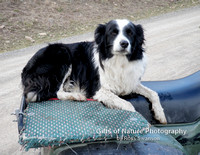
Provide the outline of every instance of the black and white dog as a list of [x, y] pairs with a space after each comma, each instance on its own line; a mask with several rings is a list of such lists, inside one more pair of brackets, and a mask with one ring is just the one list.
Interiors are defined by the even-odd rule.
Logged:
[[22, 83], [24, 87], [24, 92], [27, 102], [43, 101], [52, 98], [57, 97], [62, 100], [75, 100], [84, 101], [88, 98], [92, 98], [104, 104], [108, 107], [126, 110], [135, 112], [135, 110], [131, 103], [118, 97], [132, 93], [136, 93], [144, 96], [152, 102], [152, 108], [155, 114], [155, 118], [162, 123], [167, 123], [163, 110], [158, 97], [157, 93], [144, 86], [139, 82], [145, 70], [145, 55], [143, 47], [144, 39], [143, 28], [139, 25], [134, 25], [131, 21], [125, 20], [113, 20], [104, 25], [99, 25], [95, 32], [95, 42], [83, 42], [71, 44], [52, 44], [38, 51], [29, 61], [23, 70], [22, 75]]

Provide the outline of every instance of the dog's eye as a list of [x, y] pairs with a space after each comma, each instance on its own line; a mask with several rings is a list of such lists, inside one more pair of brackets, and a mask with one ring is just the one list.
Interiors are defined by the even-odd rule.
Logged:
[[129, 29], [126, 30], [127, 35], [132, 36], [133, 34], [133, 32]]
[[115, 29], [110, 33], [114, 36], [116, 36], [118, 34], [118, 30], [116, 29]]

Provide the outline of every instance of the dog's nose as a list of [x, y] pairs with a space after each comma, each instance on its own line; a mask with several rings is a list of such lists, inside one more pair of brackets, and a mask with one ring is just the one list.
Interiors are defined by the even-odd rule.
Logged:
[[121, 47], [125, 49], [126, 48], [127, 48], [129, 43], [127, 41], [123, 40], [120, 42]]

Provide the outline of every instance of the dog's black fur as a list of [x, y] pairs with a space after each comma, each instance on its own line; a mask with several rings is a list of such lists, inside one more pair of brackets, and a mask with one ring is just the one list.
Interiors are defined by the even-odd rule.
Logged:
[[46, 47], [39, 50], [29, 61], [23, 70], [21, 75], [22, 79], [22, 83], [24, 87], [24, 91], [25, 97], [30, 92], [34, 92], [37, 96], [37, 101], [43, 101], [47, 100], [51, 98], [56, 98], [58, 94], [56, 94], [60, 87], [63, 81], [65, 75], [68, 71], [70, 66], [72, 66], [72, 72], [69, 80], [79, 83], [80, 88], [84, 88], [87, 93], [85, 97], [91, 98], [99, 88], [99, 78], [98, 69], [94, 67], [92, 59], [93, 55], [91, 51], [93, 50], [93, 42], [80, 42], [82, 43], [68, 44], [52, 44]]

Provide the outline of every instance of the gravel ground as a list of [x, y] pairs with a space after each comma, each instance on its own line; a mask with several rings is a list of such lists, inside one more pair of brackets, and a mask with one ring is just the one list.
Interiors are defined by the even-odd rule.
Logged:
[[[180, 78], [200, 70], [200, 6], [196, 6], [196, 7], [185, 9], [148, 19], [135, 22], [142, 24], [145, 30], [146, 42], [146, 50], [148, 57], [148, 64], [146, 72], [142, 80], [167, 80]], [[1, 140], [0, 145], [1, 155], [22, 154], [37, 154], [39, 151], [31, 151], [27, 153], [20, 151], [21, 147], [18, 143], [18, 138], [17, 123], [11, 122], [16, 118], [10, 115], [20, 104], [20, 100], [22, 92], [20, 80], [20, 75], [22, 69], [29, 59], [38, 49], [47, 45], [48, 44], [43, 44], [15, 51], [8, 52], [0, 54], [0, 81], [1, 85], [0, 94], [0, 119], [1, 117], [0, 126], [0, 138]], [[62, 42], [66, 43], [93, 39], [93, 32], [82, 35], [64, 39], [57, 42]]]

